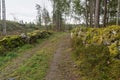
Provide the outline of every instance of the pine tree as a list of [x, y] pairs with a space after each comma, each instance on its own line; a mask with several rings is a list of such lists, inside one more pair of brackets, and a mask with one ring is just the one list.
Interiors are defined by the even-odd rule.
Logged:
[[100, 13], [100, 0], [96, 0], [96, 4], [95, 13], [95, 27], [99, 28], [97, 27], [99, 27], [99, 23]]

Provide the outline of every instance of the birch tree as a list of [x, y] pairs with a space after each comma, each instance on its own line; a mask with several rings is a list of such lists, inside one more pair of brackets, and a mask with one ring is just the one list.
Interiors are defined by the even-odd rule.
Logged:
[[48, 27], [47, 26], [50, 21], [50, 18], [48, 10], [44, 7], [42, 11], [42, 18], [46, 28], [48, 31]]
[[55, 30], [60, 31], [62, 30], [63, 22], [63, 15], [67, 10], [68, 12], [70, 5], [70, 1], [72, 0], [51, 0], [51, 1], [53, 5], [53, 22], [55, 26]]
[[42, 13], [41, 6], [38, 4], [36, 4], [37, 16], [37, 25], [40, 26], [41, 26], [42, 21], [41, 16], [41, 11]]
[[1, 11], [1, 7], [2, 5], [1, 0], [0, 1], [0, 21], [1, 19], [1, 14], [2, 16]]
[[5, 0], [2, 0], [2, 12], [3, 24], [3, 33], [5, 36], [6, 32], [6, 11]]

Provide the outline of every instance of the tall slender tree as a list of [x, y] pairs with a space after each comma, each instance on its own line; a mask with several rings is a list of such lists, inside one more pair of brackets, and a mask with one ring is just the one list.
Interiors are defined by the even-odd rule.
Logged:
[[[76, 21], [80, 20], [78, 21], [85, 19], [84, 20], [84, 21], [88, 27], [89, 26], [100, 27], [100, 24], [104, 24], [101, 26], [105, 27], [107, 24], [107, 23], [111, 24], [115, 24], [115, 20], [117, 25], [118, 25], [120, 20], [119, 21], [120, 13], [120, 0], [115, 0], [117, 1], [111, 0], [71, 0], [72, 2], [71, 6], [72, 8], [71, 7], [72, 14], [72, 18], [76, 17], [74, 18], [78, 20]], [[67, 1], [71, 1], [69, 0], [50, 0], [54, 3], [53, 8], [53, 20], [54, 24], [56, 27], [56, 29], [60, 29], [60, 26], [62, 22], [63, 18], [63, 14], [65, 10], [66, 6], [65, 6]], [[117, 5], [118, 3], [118, 7]], [[116, 16], [117, 13], [117, 17]], [[117, 20], [115, 19], [117, 18]], [[81, 18], [82, 16], [82, 19]]]
[[117, 13], [117, 18], [116, 25], [119, 25], [119, 21], [120, 15], [120, 0], [118, 0], [118, 4]]
[[0, 1], [0, 21], [1, 19], [1, 7], [2, 5], [1, 0]]
[[2, 0], [2, 11], [3, 23], [3, 34], [6, 35], [6, 11], [5, 0]]
[[82, 4], [81, 6], [81, 1], [79, 0], [72, 0], [73, 9], [72, 10], [72, 14], [71, 18], [72, 16], [75, 20], [79, 20], [80, 23], [81, 19], [80, 19], [84, 11]]
[[100, 19], [99, 21], [100, 15], [100, 0], [96, 0], [96, 4], [95, 13], [95, 27], [99, 28], [97, 27], [99, 27], [99, 23]]
[[90, 10], [90, 27], [94, 26], [93, 25], [93, 21], [94, 9], [95, 5], [94, 7], [94, 1], [96, 0], [90, 0], [89, 2], [90, 6], [89, 4], [90, 8], [89, 6]]
[[67, 11], [70, 6], [71, 5], [69, 5], [71, 0], [51, 0], [53, 4], [53, 21], [55, 26], [55, 30], [60, 31], [61, 31], [63, 26], [62, 27], [63, 23], [63, 14]]
[[41, 11], [42, 13], [41, 6], [38, 4], [36, 4], [37, 16], [37, 25], [40, 26], [41, 26], [42, 21], [41, 16]]
[[86, 16], [85, 15], [86, 18], [86, 25], [88, 28], [88, 20], [89, 22], [88, 17], [89, 17], [88, 10], [88, 0], [86, 0], [85, 4], [86, 8], [86, 12], [85, 10], [86, 14], [85, 12]]
[[48, 29], [48, 27], [47, 26], [50, 21], [50, 16], [48, 10], [44, 7], [42, 11], [42, 18], [46, 28], [47, 31]]
[[104, 0], [104, 12], [103, 23], [103, 27], [106, 27], [107, 19], [107, 0]]

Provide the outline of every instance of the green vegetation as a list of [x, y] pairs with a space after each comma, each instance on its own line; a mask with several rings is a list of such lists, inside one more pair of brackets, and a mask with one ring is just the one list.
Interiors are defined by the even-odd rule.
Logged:
[[[64, 38], [63, 35], [67, 34], [60, 31], [65, 31], [67, 32], [76, 26], [82, 25], [85, 27], [78, 27], [73, 30], [71, 34], [72, 42], [72, 46], [74, 50], [74, 55], [76, 62], [77, 66], [72, 66], [76, 68], [78, 68], [78, 72], [84, 80], [120, 80], [120, 25], [120, 0], [48, 0], [47, 2], [42, 1], [39, 3], [44, 4], [43, 6], [38, 3], [36, 3], [37, 16], [32, 14], [34, 13], [28, 13], [27, 5], [25, 11], [21, 12], [18, 11], [23, 10], [22, 7], [25, 7], [25, 5], [23, 6], [18, 5], [21, 9], [16, 12], [9, 10], [7, 11], [11, 11], [10, 13], [6, 13], [6, 0], [0, 0], [0, 55], [0, 79], [3, 80], [4, 77], [8, 79], [10, 76], [10, 78], [14, 78], [18, 80], [44, 80], [48, 67], [53, 55], [53, 53], [63, 53], [61, 47], [65, 49], [67, 49], [66, 48], [69, 43], [68, 38], [69, 40], [68, 35]], [[10, 21], [6, 20], [7, 18], [6, 14], [9, 16], [13, 16], [14, 21]], [[61, 40], [65, 39], [65, 41], [60, 42], [64, 42], [58, 46], [57, 42], [58, 40], [59, 42], [61, 37], [62, 39]], [[51, 38], [50, 36], [53, 32], [48, 30], [50, 30], [59, 31], [52, 36]], [[52, 13], [51, 15], [51, 10], [47, 9], [48, 5], [52, 5]], [[24, 19], [20, 21], [19, 22], [15, 16], [16, 14], [19, 18], [19, 19], [23, 18]], [[23, 21], [23, 20], [30, 21], [34, 21], [28, 23]], [[29, 19], [29, 17], [31, 17], [35, 18], [35, 16], [36, 16], [36, 19]], [[65, 55], [64, 56], [66, 57], [65, 61], [67, 61], [67, 57], [70, 57]], [[116, 24], [118, 26], [107, 26], [110, 25], [114, 25]], [[41, 43], [48, 39], [48, 41], [47, 41], [42, 44]], [[71, 73], [73, 71], [68, 71], [68, 74]], [[67, 40], [68, 44], [63, 44], [66, 42]], [[73, 62], [68, 59], [68, 62]], [[28, 1], [27, 3], [28, 5], [30, 1]], [[73, 77], [69, 75], [68, 76], [72, 78]], [[25, 12], [27, 12], [27, 15], [24, 13]], [[58, 60], [60, 56], [58, 55]], [[58, 63], [60, 62], [56, 62], [54, 63]], [[65, 67], [67, 66], [61, 65]], [[65, 70], [64, 67], [63, 70]], [[73, 79], [75, 79], [74, 76]], [[32, 4], [31, 7], [32, 9]]]
[[[14, 34], [18, 34], [23, 33], [30, 32], [37, 29], [36, 25], [33, 23], [22, 23], [24, 22], [20, 23], [13, 21], [6, 21], [7, 34], [11, 35]], [[0, 31], [2, 31], [3, 21], [0, 21]]]
[[11, 74], [8, 75], [4, 78], [13, 78], [19, 80], [25, 80], [23, 79], [28, 80], [44, 80], [45, 77], [47, 73], [47, 71], [49, 67], [50, 61], [52, 60], [54, 52], [55, 52], [57, 44], [62, 36], [67, 34], [65, 33], [60, 33], [62, 32], [58, 33], [57, 33], [53, 35], [48, 39], [49, 43], [43, 46], [42, 47], [42, 48], [37, 51], [35, 51], [33, 56], [31, 58], [27, 59], [26, 60], [23, 64], [23, 65], [18, 67], [17, 70], [16, 70]]
[[49, 37], [49, 35], [53, 34], [52, 33], [48, 31], [43, 31], [35, 30], [37, 31], [33, 31], [33, 32], [21, 35], [9, 36], [4, 37], [1, 41], [0, 39], [0, 55], [5, 55], [6, 51], [9, 51], [15, 48], [22, 46], [26, 44], [30, 44], [38, 42], [37, 41], [37, 39], [43, 39]]
[[[44, 40], [45, 41], [47, 37], [52, 33], [50, 32], [48, 32], [48, 33], [44, 31], [40, 31], [39, 35], [41, 35], [35, 39], [36, 38], [32, 38], [34, 39], [34, 41], [36, 40], [36, 42], [31, 41], [33, 42], [31, 43], [33, 44], [26, 42], [28, 43], [21, 44], [22, 42], [21, 43], [19, 39], [23, 39], [19, 37], [21, 36], [18, 35], [14, 36], [5, 37], [1, 40], [1, 44], [3, 40], [4, 44], [4, 45], [8, 45], [4, 47], [6, 48], [1, 48], [0, 57], [0, 67], [2, 67], [3, 68], [6, 64], [8, 62], [15, 58], [17, 58], [17, 57], [22, 55], [24, 52], [31, 48], [32, 48], [36, 46], [36, 43], [39, 44], [37, 43], [41, 44]], [[31, 34], [39, 32], [37, 31], [38, 32], [35, 31], [31, 33], [28, 33], [29, 36], [34, 36]], [[36, 36], [38, 36], [38, 34], [33, 35]], [[18, 46], [13, 46], [17, 44], [18, 44]], [[20, 42], [20, 46], [19, 44]]]
[[118, 26], [109, 26], [111, 27], [103, 28], [87, 28], [83, 27], [75, 28], [72, 33], [71, 35], [72, 37], [72, 44], [74, 48], [75, 52], [74, 53], [76, 59], [76, 63], [78, 67], [80, 74], [83, 78], [83, 80], [118, 80], [120, 79], [119, 74], [120, 76], [120, 59], [119, 54], [120, 56], [120, 48], [119, 50], [120, 43], [119, 45], [120, 37], [120, 27]]
[[0, 67], [5, 65], [5, 63], [6, 63], [14, 58], [15, 58], [21, 55], [21, 53], [31, 48], [33, 48], [33, 45], [28, 44], [26, 45], [25, 45], [21, 47], [15, 49], [9, 52], [7, 52], [5, 56], [0, 56]]
[[36, 55], [34, 55], [31, 59], [27, 60], [27, 62], [12, 74], [11, 77], [15, 77], [15, 79], [22, 80], [20, 79], [31, 80], [43, 80], [43, 78], [44, 78], [46, 74], [46, 70], [48, 69], [49, 65], [48, 66], [51, 55], [51, 51], [49, 54], [48, 48], [46, 52], [46, 49], [44, 49], [42, 50], [37, 52]]

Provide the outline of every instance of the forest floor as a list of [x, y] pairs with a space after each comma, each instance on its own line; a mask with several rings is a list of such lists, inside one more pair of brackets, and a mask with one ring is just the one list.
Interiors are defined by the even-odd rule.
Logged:
[[78, 69], [75, 68], [74, 61], [71, 55], [72, 55], [71, 41], [70, 36], [68, 33], [59, 33], [42, 42], [34, 47], [21, 52], [20, 55], [8, 61], [2, 66], [0, 68], [0, 80], [80, 80], [80, 79], [76, 73], [76, 70]]

